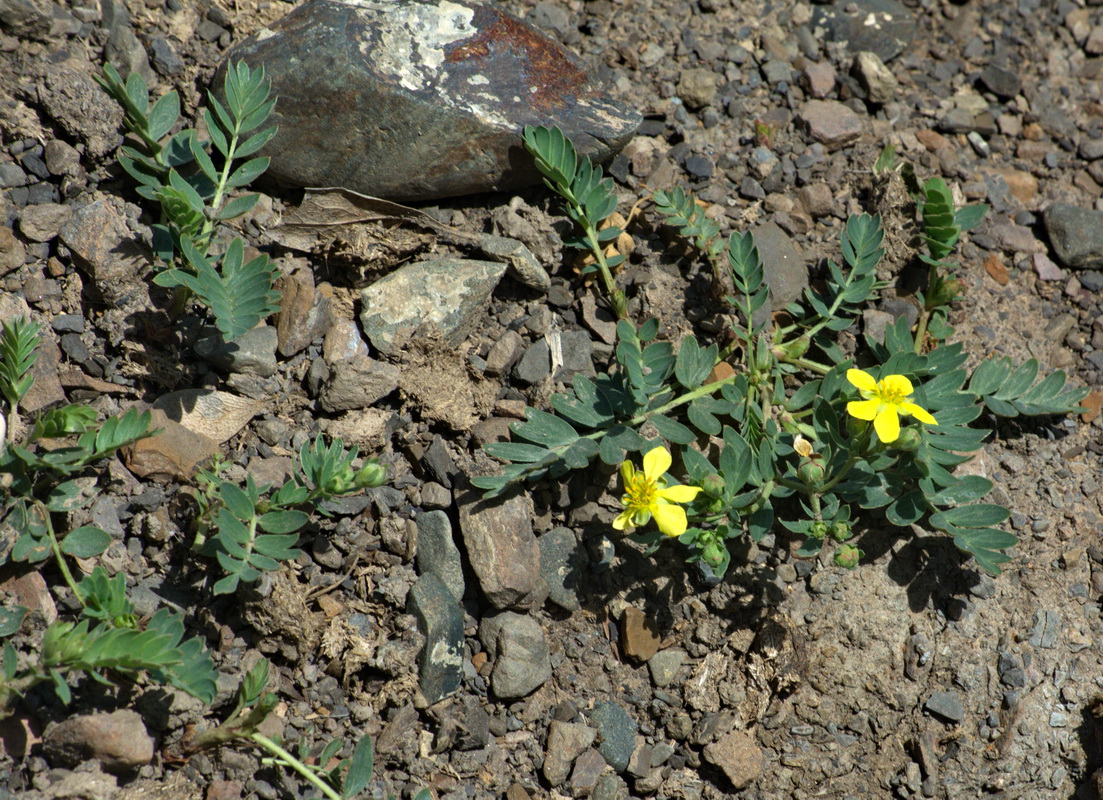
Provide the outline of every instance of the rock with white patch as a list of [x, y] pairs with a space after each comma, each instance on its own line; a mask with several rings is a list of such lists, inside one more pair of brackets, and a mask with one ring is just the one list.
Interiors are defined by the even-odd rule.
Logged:
[[[272, 117], [280, 131], [263, 152], [273, 158], [267, 174], [298, 186], [338, 186], [393, 200], [419, 200], [509, 189], [537, 182], [538, 176], [522, 148], [520, 135], [525, 125], [558, 125], [583, 153], [600, 162], [614, 155], [632, 137], [642, 117], [604, 94], [576, 57], [535, 29], [491, 6], [450, 0], [312, 0], [231, 50], [227, 60], [264, 68], [279, 99]], [[221, 72], [213, 85], [222, 89]]]

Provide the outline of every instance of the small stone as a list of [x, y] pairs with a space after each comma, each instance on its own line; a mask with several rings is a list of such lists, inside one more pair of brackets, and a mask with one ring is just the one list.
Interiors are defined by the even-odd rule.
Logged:
[[1035, 253], [1032, 260], [1034, 268], [1040, 280], [1049, 281], [1063, 281], [1067, 277], [1066, 273], [1062, 270], [1044, 253]]
[[151, 40], [149, 50], [151, 65], [157, 72], [166, 77], [174, 77], [182, 73], [185, 67], [184, 63], [171, 44], [164, 37], [158, 36]]
[[621, 773], [627, 769], [635, 744], [638, 727], [636, 723], [621, 706], [614, 702], [607, 701], [597, 704], [591, 713], [591, 720], [597, 728], [602, 740], [599, 746], [599, 752], [605, 760], [616, 772]]
[[[46, 581], [38, 570], [21, 574], [11, 575], [0, 582], [0, 599], [22, 606], [32, 613], [39, 615], [48, 626], [58, 619], [58, 611]], [[6, 542], [3, 546], [6, 551], [9, 546]]]
[[72, 314], [60, 314], [51, 319], [51, 326], [56, 332], [63, 333], [82, 333], [85, 328], [85, 321], [83, 316]]
[[820, 100], [812, 100], [805, 103], [800, 112], [800, 119], [807, 129], [812, 139], [823, 144], [831, 150], [839, 149], [858, 140], [862, 133], [862, 122], [856, 113], [847, 106], [836, 101]]
[[657, 653], [661, 641], [661, 637], [654, 620], [635, 607], [630, 606], [625, 608], [621, 618], [620, 631], [620, 642], [623, 653], [630, 658], [643, 662], [647, 661]]
[[46, 160], [46, 167], [52, 175], [59, 177], [69, 176], [74, 177], [81, 173], [80, 158], [80, 153], [67, 142], [63, 142], [59, 139], [52, 139], [46, 143], [46, 148], [42, 155]]
[[788, 304], [799, 299], [808, 283], [808, 271], [800, 250], [792, 238], [773, 222], [767, 222], [753, 228], [751, 232], [762, 261], [766, 279], [771, 291], [771, 306], [773, 310], [781, 310]]
[[558, 349], [558, 360], [560, 365], [553, 375], [553, 380], [571, 383], [575, 375], [582, 374], [592, 378], [596, 374], [592, 359], [592, 342], [588, 332], [576, 329], [549, 334], [549, 347], [554, 340]]
[[892, 100], [898, 87], [898, 83], [895, 77], [876, 53], [865, 51], [855, 54], [854, 69], [859, 82], [865, 91], [870, 102], [881, 105]]
[[548, 586], [541, 576], [539, 550], [532, 528], [532, 502], [527, 493], [516, 492], [491, 500], [483, 500], [477, 491], [468, 491], [458, 499], [460, 525], [469, 562], [478, 579], [483, 593], [495, 608], [537, 608], [548, 595]]
[[122, 140], [120, 129], [124, 111], [94, 81], [87, 62], [75, 57], [59, 62], [47, 62], [46, 73], [37, 84], [37, 104], [57, 125], [69, 141], [83, 143], [86, 149], [85, 156], [95, 162], [99, 162], [114, 151]]
[[924, 708], [931, 713], [951, 723], [960, 723], [964, 717], [964, 706], [958, 693], [954, 691], [934, 692], [925, 703]]
[[406, 266], [389, 274], [361, 291], [362, 311], [360, 319], [367, 338], [377, 350], [392, 355], [400, 353], [406, 341], [424, 324], [436, 327], [448, 343], [455, 346], [462, 342], [475, 326], [491, 295], [507, 268], [504, 263], [459, 259], [436, 259]]
[[1043, 215], [1046, 229], [1058, 261], [1065, 266], [1074, 269], [1097, 269], [1103, 266], [1103, 212], [1085, 209], [1066, 203], [1054, 203], [1047, 208]]
[[21, 167], [17, 164], [9, 163], [0, 163], [0, 189], [10, 189], [25, 186], [27, 182], [27, 176]]
[[696, 111], [712, 104], [717, 94], [718, 75], [710, 69], [702, 68], [691, 68], [681, 70], [677, 87], [678, 95], [689, 110]]
[[745, 788], [762, 774], [764, 763], [763, 754], [752, 735], [744, 731], [734, 731], [723, 736], [715, 742], [708, 744], [703, 751], [704, 759], [721, 769], [737, 791]]
[[[280, 128], [280, 141], [261, 152], [273, 157], [268, 175], [299, 186], [341, 186], [377, 197], [398, 200], [418, 200], [509, 189], [540, 182], [532, 161], [515, 158], [522, 146], [521, 133], [526, 125], [558, 126], [582, 153], [599, 162], [609, 159], [630, 139], [642, 118], [601, 91], [578, 59], [540, 31], [492, 6], [466, 1], [442, 3], [321, 0], [300, 6], [233, 48], [226, 60], [264, 68], [274, 97], [280, 97], [271, 121]], [[222, 85], [221, 72], [213, 82]]]
[[591, 794], [603, 772], [608, 768], [606, 762], [598, 751], [591, 748], [587, 750], [576, 759], [573, 772], [570, 779], [569, 788], [573, 795], [577, 797], [583, 797]]
[[1033, 619], [1033, 625], [1030, 635], [1030, 642], [1033, 647], [1045, 649], [1051, 649], [1056, 648], [1061, 628], [1061, 616], [1059, 612], [1043, 609], [1035, 612]]
[[229, 342], [225, 341], [221, 334], [216, 332], [197, 341], [195, 347], [196, 354], [216, 367], [229, 372], [269, 377], [274, 375], [277, 367], [276, 354], [278, 343], [278, 334], [275, 328], [262, 324], [243, 333]]
[[549, 727], [544, 764], [542, 770], [545, 778], [553, 788], [564, 782], [570, 773], [571, 764], [593, 743], [597, 732], [585, 724], [552, 720]]
[[647, 661], [653, 685], [658, 688], [665, 688], [673, 683], [687, 656], [686, 652], [679, 648], [669, 648], [656, 653]]
[[526, 696], [537, 689], [551, 678], [552, 672], [547, 642], [543, 629], [537, 621], [529, 616], [506, 611], [490, 617], [484, 617], [480, 625], [479, 636], [494, 660], [493, 670], [491, 674], [491, 687], [495, 695], [502, 699], [513, 699]]
[[96, 192], [91, 202], [75, 208], [58, 232], [60, 240], [69, 248], [77, 265], [89, 273], [109, 303], [115, 304], [132, 292], [129, 283], [140, 280], [138, 276], [148, 268], [148, 258], [136, 236], [129, 228], [121, 200]]
[[990, 91], [1002, 98], [1012, 98], [1019, 94], [1022, 89], [1022, 82], [1019, 73], [994, 64], [990, 64], [982, 70], [979, 79]]
[[360, 356], [350, 360], [334, 364], [329, 377], [323, 386], [319, 402], [324, 410], [332, 412], [368, 408], [397, 389], [401, 378], [401, 371], [397, 366], [365, 356]]
[[198, 464], [219, 453], [219, 446], [214, 440], [190, 430], [169, 418], [163, 411], [155, 408], [152, 412], [151, 429], [162, 429], [158, 435], [143, 439], [123, 451], [124, 460], [128, 469], [138, 478], [149, 478], [163, 482], [174, 480], [189, 481]]
[[830, 61], [808, 62], [802, 70], [803, 80], [813, 98], [822, 99], [826, 97], [834, 90], [836, 82], [836, 71], [834, 66]]
[[806, 212], [814, 218], [819, 218], [831, 215], [835, 209], [835, 194], [827, 184], [822, 182], [818, 182], [802, 187], [797, 193], [797, 197]]
[[419, 686], [429, 703], [434, 704], [459, 690], [463, 676], [464, 625], [462, 608], [447, 586], [435, 574], [427, 573], [420, 576], [407, 595], [408, 611], [417, 617], [419, 630], [425, 636], [425, 644], [419, 655]]
[[584, 571], [587, 561], [586, 553], [573, 531], [568, 528], [558, 527], [540, 536], [537, 542], [540, 553], [540, 571], [549, 588], [549, 599], [567, 611], [577, 611], [582, 607], [577, 594], [584, 581]]
[[290, 357], [305, 349], [311, 342], [325, 334], [331, 324], [330, 299], [316, 290], [313, 270], [307, 266], [280, 277], [275, 286], [281, 293], [280, 309], [276, 317], [276, 329], [278, 336], [278, 352], [285, 357]]
[[133, 710], [120, 710], [107, 714], [74, 716], [50, 728], [42, 737], [46, 757], [55, 765], [72, 768], [89, 759], [98, 761], [107, 772], [125, 773], [150, 763], [154, 753], [154, 742], [147, 732], [141, 716]]
[[19, 268], [24, 263], [26, 256], [26, 249], [22, 242], [15, 236], [10, 228], [5, 225], [0, 225], [0, 277]]
[[485, 360], [486, 364], [485, 369], [486, 374], [495, 377], [507, 373], [521, 355], [524, 347], [524, 341], [518, 332], [507, 330], [490, 349]]
[[417, 563], [420, 574], [431, 573], [437, 575], [457, 600], [462, 600], [465, 592], [465, 584], [460, 553], [453, 539], [451, 524], [447, 515], [442, 511], [431, 511], [416, 516], [418, 538]]
[[616, 318], [605, 306], [599, 305], [593, 294], [587, 292], [582, 299], [582, 314], [583, 322], [589, 330], [595, 334], [605, 344], [612, 345], [616, 344]]
[[540, 339], [528, 347], [513, 371], [513, 376], [516, 381], [523, 386], [530, 386], [538, 383], [550, 375], [550, 349], [546, 339]]

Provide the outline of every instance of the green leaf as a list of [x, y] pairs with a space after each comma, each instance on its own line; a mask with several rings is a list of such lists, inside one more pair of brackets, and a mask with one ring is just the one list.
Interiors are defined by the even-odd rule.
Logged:
[[511, 424], [512, 431], [526, 440], [550, 447], [565, 446], [579, 437], [578, 432], [566, 421], [549, 413], [528, 407], [526, 411], [526, 422]]
[[240, 520], [251, 520], [255, 513], [255, 507], [253, 502], [241, 488], [230, 482], [224, 481], [220, 484], [219, 493], [228, 510]]
[[962, 504], [974, 502], [987, 494], [994, 486], [993, 482], [979, 475], [966, 475], [955, 485], [947, 487], [929, 498], [932, 503], [938, 505]]
[[927, 509], [922, 491], [915, 490], [907, 493], [897, 499], [885, 509], [885, 514], [889, 522], [899, 527], [905, 527], [921, 518]]
[[676, 444], [688, 445], [696, 440], [696, 435], [686, 426], [664, 415], [658, 414], [648, 415], [648, 419], [662, 437]]
[[[25, 618], [29, 612], [29, 608], [17, 605], [9, 608], [0, 608], [0, 637], [6, 638], [13, 635], [19, 631]], [[7, 666], [5, 663], [5, 672]]]
[[289, 534], [299, 530], [309, 522], [310, 518], [308, 514], [297, 510], [287, 510], [276, 512], [268, 512], [260, 516], [258, 520], [258, 526], [267, 533], [274, 534]]
[[706, 348], [701, 348], [696, 339], [691, 335], [683, 339], [675, 364], [675, 375], [680, 384], [687, 389], [692, 390], [701, 386], [715, 364], [718, 351], [717, 344], [712, 344]]
[[983, 204], [973, 204], [961, 208], [957, 210], [954, 216], [954, 224], [962, 231], [967, 231], [972, 229], [979, 224], [990, 209], [989, 205]]
[[246, 194], [234, 198], [224, 205], [220, 212], [216, 215], [216, 219], [223, 221], [232, 219], [240, 216], [248, 212], [254, 208], [259, 199], [259, 195], [255, 194]]
[[931, 515], [930, 521], [932, 526], [940, 529], [947, 530], [954, 528], [980, 528], [1000, 524], [1009, 518], [1010, 514], [1009, 510], [1002, 506], [993, 504], [971, 504], [948, 509]]
[[243, 141], [238, 147], [234, 155], [239, 158], [244, 158], [257, 152], [277, 134], [278, 128], [274, 126], [265, 129], [251, 136]]
[[110, 545], [112, 540], [110, 535], [96, 526], [89, 525], [79, 527], [71, 531], [60, 543], [60, 548], [63, 553], [79, 558], [91, 558], [102, 554]]
[[350, 798], [366, 788], [372, 777], [374, 766], [374, 748], [371, 738], [365, 733], [358, 742], [349, 765], [349, 769], [342, 786], [342, 798]]
[[190, 139], [190, 145], [194, 159], [201, 170], [212, 182], [217, 182], [219, 178], [218, 172], [209, 156], [202, 145], [197, 138]]
[[233, 171], [228, 179], [227, 184], [227, 188], [235, 188], [247, 185], [261, 175], [267, 168], [270, 162], [270, 158], [266, 157], [260, 157], [249, 160]]
[[148, 121], [148, 133], [151, 139], [158, 141], [167, 135], [179, 117], [180, 109], [179, 95], [174, 91], [169, 91], [158, 99], [149, 112]]

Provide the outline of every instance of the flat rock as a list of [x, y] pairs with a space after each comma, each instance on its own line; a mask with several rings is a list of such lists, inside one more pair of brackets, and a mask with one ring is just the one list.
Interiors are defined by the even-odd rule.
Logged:
[[635, 739], [638, 729], [637, 724], [619, 704], [607, 701], [597, 704], [591, 713], [591, 721], [595, 724], [602, 739], [598, 749], [605, 761], [618, 773], [623, 772], [627, 769], [635, 744]]
[[218, 443], [204, 435], [192, 431], [167, 416], [164, 411], [155, 408], [152, 412], [151, 429], [161, 429], [158, 434], [141, 440], [123, 451], [124, 459], [129, 470], [138, 478], [149, 478], [166, 482], [172, 480], [186, 481], [190, 479], [196, 467], [203, 461], [217, 454], [219, 450]]
[[686, 652], [679, 648], [670, 648], [658, 652], [647, 661], [653, 684], [659, 688], [663, 688], [673, 683], [687, 656]]
[[860, 117], [849, 107], [837, 101], [829, 100], [810, 100], [803, 105], [800, 112], [800, 119], [814, 141], [822, 143], [831, 150], [839, 149], [856, 141], [862, 134], [862, 122]]
[[960, 723], [964, 717], [964, 708], [960, 695], [954, 691], [934, 692], [925, 703], [924, 708], [931, 713], [949, 722]]
[[904, 51], [914, 39], [918, 27], [914, 13], [894, 0], [852, 0], [851, 2], [816, 5], [812, 17], [811, 27], [824, 27], [828, 40], [844, 44], [851, 53], [869, 51], [877, 54], [883, 62], [888, 62]]
[[596, 730], [584, 724], [567, 722], [553, 719], [549, 726], [545, 758], [543, 766], [543, 774], [550, 785], [555, 788], [567, 779], [573, 761], [585, 751], [593, 742], [596, 736]]
[[68, 206], [52, 203], [45, 203], [25, 207], [20, 214], [19, 224], [21, 233], [33, 242], [48, 242], [55, 239], [61, 227], [71, 217], [72, 209]]
[[541, 574], [549, 586], [549, 599], [567, 611], [576, 611], [582, 608], [577, 593], [584, 579], [584, 571], [587, 561], [586, 552], [571, 529], [560, 527], [544, 533], [537, 541], [540, 553], [540, 564]]
[[494, 666], [491, 675], [491, 688], [496, 696], [503, 699], [513, 699], [526, 696], [544, 684], [552, 675], [549, 651], [545, 634], [539, 623], [530, 616], [506, 611], [483, 619], [480, 624], [479, 637], [494, 660]]
[[540, 178], [521, 149], [520, 133], [525, 125], [559, 126], [582, 152], [598, 162], [613, 156], [631, 138], [642, 117], [614, 101], [599, 89], [579, 60], [536, 29], [491, 6], [462, 1], [317, 0], [301, 6], [232, 49], [227, 59], [265, 68], [279, 102], [271, 118], [281, 132], [263, 153], [273, 158], [268, 175], [299, 186], [340, 186], [387, 199], [420, 200], [507, 189], [536, 183]]
[[330, 376], [323, 389], [319, 402], [324, 410], [332, 412], [367, 408], [398, 388], [401, 372], [397, 366], [361, 355], [351, 359], [334, 364]]
[[325, 334], [331, 323], [331, 302], [328, 296], [316, 288], [313, 271], [308, 265], [282, 277], [277, 281], [276, 287], [281, 293], [280, 309], [276, 318], [276, 328], [278, 336], [278, 352], [285, 357], [290, 357], [303, 350], [317, 338]]
[[278, 344], [278, 334], [275, 328], [263, 324], [250, 329], [231, 341], [225, 341], [220, 333], [216, 332], [197, 341], [195, 347], [196, 354], [216, 367], [230, 372], [270, 377], [276, 373], [276, 351]]
[[465, 590], [465, 584], [460, 553], [453, 539], [452, 527], [447, 514], [438, 510], [419, 514], [416, 520], [418, 537], [417, 560], [418, 569], [421, 574], [430, 573], [437, 575], [457, 600], [462, 600]]
[[467, 491], [458, 501], [460, 526], [469, 561], [489, 602], [497, 609], [514, 608], [524, 609], [539, 607], [548, 595], [548, 585], [541, 576], [539, 550], [532, 528], [532, 502], [527, 493], [516, 491], [503, 499], [483, 500], [477, 491]]
[[475, 326], [492, 293], [506, 270], [505, 263], [460, 259], [440, 259], [404, 266], [362, 290], [361, 295], [363, 310], [360, 317], [365, 333], [373, 346], [384, 354], [396, 354], [406, 342], [422, 325], [435, 326], [450, 345], [458, 345]]
[[86, 760], [95, 759], [107, 772], [128, 772], [149, 763], [153, 759], [154, 745], [139, 714], [131, 710], [121, 710], [108, 714], [74, 716], [52, 727], [44, 734], [43, 743], [47, 758], [56, 766], [73, 767]]
[[634, 606], [630, 606], [625, 608], [621, 618], [620, 633], [621, 649], [626, 656], [642, 662], [647, 661], [657, 653], [661, 641], [661, 637], [654, 620], [644, 612]]
[[798, 247], [789, 235], [775, 223], [771, 221], [755, 227], [751, 232], [763, 264], [765, 279], [771, 291], [770, 305], [773, 310], [781, 310], [788, 304], [800, 298], [809, 281], [807, 267]]
[[703, 753], [705, 760], [720, 768], [728, 778], [736, 790], [742, 790], [761, 775], [764, 765], [763, 754], [752, 735], [744, 731], [733, 731], [705, 747]]
[[463, 613], [458, 601], [440, 578], [430, 572], [420, 576], [407, 595], [408, 610], [417, 617], [419, 628], [426, 640], [419, 656], [420, 688], [430, 704], [434, 704], [458, 690], [463, 678], [463, 648], [464, 640]]
[[128, 284], [141, 280], [139, 276], [150, 265], [150, 254], [142, 249], [136, 234], [129, 229], [121, 200], [97, 192], [91, 202], [75, 208], [68, 220], [59, 230], [59, 238], [70, 250], [76, 265], [91, 275], [101, 293], [110, 304], [120, 304], [133, 291]]
[[95, 82], [92, 77], [99, 69], [75, 57], [59, 63], [50, 63], [37, 87], [39, 104], [66, 135], [66, 140], [84, 143], [86, 157], [96, 162], [114, 152], [122, 138], [121, 128], [124, 112]]
[[1047, 233], [1057, 260], [1061, 265], [1074, 269], [1097, 269], [1103, 266], [1103, 212], [1081, 208], [1067, 203], [1054, 203], [1047, 208], [1043, 216]]

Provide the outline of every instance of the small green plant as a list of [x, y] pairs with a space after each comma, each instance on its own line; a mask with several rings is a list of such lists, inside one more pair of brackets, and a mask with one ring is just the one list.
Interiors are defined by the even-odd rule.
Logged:
[[[633, 536], [653, 550], [665, 538], [676, 538], [690, 549], [688, 561], [702, 561], [719, 577], [730, 566], [728, 540], [746, 534], [758, 542], [779, 526], [804, 538], [797, 555], [811, 557], [831, 545], [836, 565], [853, 569], [863, 552], [851, 539], [880, 520], [901, 528], [917, 523], [945, 533], [984, 570], [997, 575], [1016, 536], [999, 528], [1010, 512], [998, 504], [979, 502], [994, 486], [986, 477], [951, 473], [982, 445], [990, 431], [970, 426], [986, 408], [995, 415], [1062, 414], [1075, 411], [1087, 389], [1066, 389], [1066, 375], [1058, 370], [1035, 384], [1039, 366], [1033, 360], [1015, 369], [1006, 358], [984, 361], [970, 376], [962, 343], [922, 348], [923, 330], [912, 331], [905, 317], [889, 327], [883, 343], [866, 336], [859, 369], [836, 340], [878, 293], [876, 268], [883, 255], [881, 219], [862, 214], [849, 218], [839, 240], [844, 266], [828, 260], [826, 274], [775, 324], [764, 311], [770, 302], [761, 260], [750, 234], [732, 234], [725, 247], [716, 247], [716, 234], [695, 216], [693, 196], [675, 192], [658, 195], [655, 205], [709, 257], [722, 260], [735, 292], [726, 298], [732, 315], [733, 344], [723, 348], [687, 335], [679, 345], [659, 340], [660, 322], [651, 318], [638, 327], [623, 318], [617, 325], [616, 369], [592, 379], [577, 375], [570, 392], [551, 397], [552, 413], [528, 408], [525, 421], [513, 424], [514, 441], [486, 444], [483, 450], [505, 462], [502, 474], [472, 479], [491, 498], [516, 483], [587, 468], [595, 457], [620, 468], [625, 495], [614, 527], [628, 531], [656, 522], [657, 530]], [[977, 222], [977, 209], [958, 216], [932, 212], [927, 228], [938, 267], [962, 228]], [[561, 134], [536, 130], [525, 135], [539, 165], [553, 163], [566, 176], [563, 160], [575, 152], [561, 143]], [[585, 216], [587, 229], [597, 229], [601, 217]], [[680, 485], [669, 472], [675, 465], [687, 479]], [[561, 193], [566, 181], [549, 178], [548, 185]], [[610, 214], [613, 208], [604, 200], [590, 206]], [[642, 470], [632, 462], [635, 453], [643, 453]]]
[[225, 106], [210, 92], [204, 118], [210, 141], [201, 140], [194, 129], [184, 129], [170, 135], [180, 115], [180, 98], [175, 91], [168, 92], [151, 105], [147, 87], [136, 71], [124, 81], [110, 63], [96, 80], [125, 109], [124, 127], [141, 141], [145, 152], [129, 145], [120, 150], [119, 163], [137, 183], [140, 196], [160, 203], [163, 221], [153, 226], [155, 254], [168, 266], [153, 278], [158, 285], [177, 288], [182, 302], [191, 294], [212, 311], [217, 327], [227, 341], [236, 338], [279, 308], [280, 295], [274, 286], [277, 271], [265, 254], [245, 262], [243, 239], [235, 236], [219, 257], [210, 255], [217, 226], [250, 211], [260, 197], [254, 193], [230, 197], [232, 191], [249, 184], [268, 168], [268, 157], [254, 157], [239, 165], [235, 162], [253, 155], [277, 134], [274, 126], [244, 137], [264, 124], [275, 106], [263, 68], [253, 71], [245, 63], [229, 64], [224, 81]]
[[[143, 672], [159, 682], [168, 682], [208, 702], [216, 690], [211, 658], [197, 638], [182, 641], [184, 627], [180, 617], [162, 608], [140, 629], [125, 590], [125, 577], [109, 578], [101, 566], [77, 583], [68, 565], [68, 557], [86, 559], [101, 555], [112, 542], [111, 535], [94, 525], [81, 526], [59, 535], [54, 521], [92, 503], [98, 494], [95, 478], [87, 473], [116, 451], [150, 435], [150, 414], [132, 410], [97, 424], [95, 411], [84, 406], [69, 405], [40, 413], [21, 442], [10, 440], [16, 427], [13, 423], [0, 441], [0, 527], [13, 542], [0, 556], [0, 564], [11, 562], [40, 563], [52, 557], [65, 581], [81, 604], [82, 621], [54, 621], [23, 660], [9, 639], [21, 630], [28, 609], [8, 608], [0, 617], [0, 637], [6, 638], [0, 682], [0, 715], [6, 712], [14, 701], [41, 682], [52, 682], [58, 695], [66, 704], [72, 698], [67, 674], [81, 671], [106, 684], [105, 670], [133, 678]], [[0, 329], [0, 394], [8, 401], [13, 421], [19, 404], [34, 383], [29, 371], [35, 360], [39, 327], [20, 318]]]
[[235, 592], [240, 582], [255, 582], [264, 571], [278, 570], [282, 562], [298, 557], [298, 532], [311, 520], [304, 508], [325, 514], [322, 503], [329, 499], [379, 485], [385, 480], [387, 470], [371, 458], [358, 469], [353, 466], [358, 454], [357, 447], [347, 452], [339, 438], [327, 446], [320, 437], [301, 446], [295, 475], [277, 489], [269, 485], [258, 487], [249, 475], [244, 488], [220, 477], [225, 465], [220, 461], [197, 475], [200, 490], [196, 496], [199, 507], [195, 548], [205, 555], [216, 558], [226, 575], [213, 585], [215, 595]]
[[[357, 743], [350, 757], [331, 764], [345, 746], [341, 739], [330, 740], [315, 757], [311, 758], [306, 740], [300, 741], [297, 755], [293, 754], [278, 740], [265, 735], [258, 729], [279, 702], [274, 694], [266, 691], [270, 668], [268, 660], [261, 659], [244, 677], [239, 687], [234, 710], [226, 720], [216, 727], [200, 733], [188, 744], [188, 751], [192, 753], [215, 747], [244, 742], [260, 747], [270, 755], [261, 761], [267, 765], [276, 765], [296, 772], [331, 800], [349, 800], [363, 791], [371, 781], [374, 769], [374, 748], [370, 737], [365, 735]], [[414, 800], [430, 800], [431, 794], [423, 788]]]

